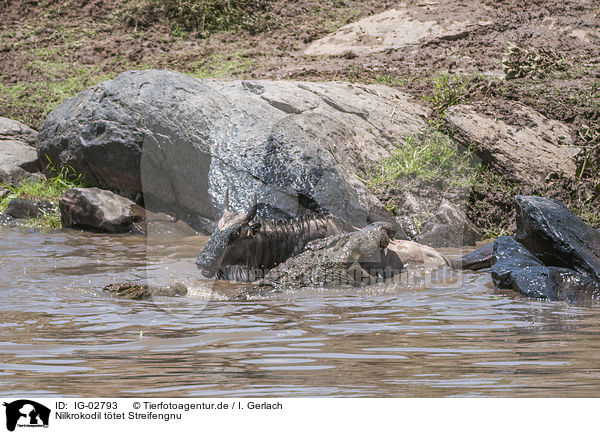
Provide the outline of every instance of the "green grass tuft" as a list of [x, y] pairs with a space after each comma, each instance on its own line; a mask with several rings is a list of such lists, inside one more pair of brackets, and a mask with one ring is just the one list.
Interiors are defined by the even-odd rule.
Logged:
[[427, 95], [423, 95], [423, 98], [431, 103], [435, 112], [442, 116], [446, 109], [461, 102], [465, 97], [467, 83], [468, 85], [469, 78], [443, 72], [436, 75], [433, 80], [433, 91]]
[[459, 145], [442, 132], [431, 130], [408, 138], [405, 145], [399, 147], [392, 156], [382, 161], [380, 165], [372, 170], [371, 184], [375, 186], [392, 182], [405, 178], [411, 178], [422, 180], [444, 179], [452, 185], [470, 185], [476, 174], [478, 169], [469, 154], [460, 149]]
[[262, 32], [267, 28], [269, 21], [269, 12], [272, 0], [240, 0], [236, 1], [226, 0], [130, 0], [123, 3], [121, 7], [115, 12], [115, 17], [136, 29], [149, 27], [156, 22], [160, 21], [170, 24], [173, 36], [185, 36], [189, 33], [193, 33], [199, 36], [205, 36], [216, 32], [242, 29], [254, 33]]
[[52, 203], [54, 206], [52, 210], [44, 212], [41, 217], [28, 219], [18, 220], [21, 226], [37, 230], [44, 231], [59, 229], [61, 225], [60, 213], [58, 207], [58, 199], [63, 193], [72, 188], [81, 187], [86, 185], [81, 176], [77, 174], [70, 168], [63, 168], [56, 177], [47, 179], [39, 178], [31, 178], [24, 181], [18, 185], [12, 185], [0, 184], [0, 189], [7, 189], [10, 193], [0, 201], [0, 213], [5, 212], [11, 200], [18, 198], [32, 200], [46, 200]]
[[244, 58], [244, 51], [239, 51], [228, 55], [222, 54], [216, 54], [190, 65], [193, 71], [190, 75], [200, 79], [209, 78], [219, 79], [240, 78], [248, 77], [253, 70], [255, 70], [256, 64], [254, 59]]
[[[40, 61], [30, 63], [31, 68], [40, 73], [41, 81], [29, 83], [19, 83], [12, 85], [7, 85], [0, 83], [0, 102], [5, 108], [3, 116], [16, 119], [35, 128], [39, 125], [40, 119], [44, 119], [50, 112], [66, 99], [73, 96], [88, 87], [111, 77], [106, 75], [99, 74], [88, 68], [69, 68], [68, 64], [54, 63]], [[60, 72], [64, 72], [64, 78], [60, 78]]]

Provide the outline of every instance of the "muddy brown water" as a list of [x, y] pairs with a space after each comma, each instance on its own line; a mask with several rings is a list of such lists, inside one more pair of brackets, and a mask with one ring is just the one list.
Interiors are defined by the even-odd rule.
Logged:
[[[523, 299], [514, 293], [495, 291], [488, 273], [467, 273], [427, 288], [404, 284], [378, 285], [366, 288], [329, 290], [317, 289], [261, 295], [242, 301], [228, 300], [226, 285], [215, 288], [212, 282], [200, 279], [192, 261], [207, 238], [153, 239], [148, 243], [141, 237], [92, 234], [74, 231], [41, 234], [4, 226], [0, 232], [0, 394], [7, 396], [163, 396], [180, 397], [293, 396], [400, 397], [492, 396], [600, 396], [600, 317], [598, 307]], [[109, 298], [98, 289], [109, 282], [148, 280], [156, 283], [182, 281], [192, 289], [186, 298], [131, 301]]]

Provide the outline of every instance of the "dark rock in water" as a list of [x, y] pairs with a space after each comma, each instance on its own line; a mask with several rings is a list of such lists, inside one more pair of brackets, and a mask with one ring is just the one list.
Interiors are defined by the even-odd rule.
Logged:
[[177, 283], [166, 288], [143, 284], [125, 283], [117, 283], [113, 284], [109, 284], [102, 289], [116, 296], [122, 298], [136, 300], [144, 300], [155, 296], [176, 297], [185, 296], [187, 293], [187, 289], [182, 283]]
[[493, 265], [491, 268], [491, 274], [495, 285], [500, 288], [507, 289], [514, 289], [529, 297], [538, 298], [545, 298], [556, 300], [558, 295], [557, 286], [550, 276], [550, 270], [546, 267], [521, 244], [512, 237], [508, 236], [501, 236], [495, 240], [493, 245], [494, 251]]
[[600, 284], [593, 279], [586, 275], [569, 269], [557, 267], [548, 267], [550, 271], [550, 276], [552, 280], [557, 286], [557, 298], [561, 300], [566, 300], [571, 302], [580, 301], [587, 301], [591, 299], [598, 299], [600, 296]]
[[395, 234], [395, 226], [389, 223], [374, 223], [358, 231], [336, 235], [310, 242], [302, 253], [289, 259], [284, 263], [271, 270], [258, 285], [267, 285], [289, 289], [313, 286], [314, 287], [348, 285], [357, 286], [374, 283], [388, 279], [400, 273], [403, 267], [402, 261], [396, 253], [386, 248]]
[[546, 266], [522, 245], [512, 237], [501, 236], [494, 243], [494, 254], [493, 258], [494, 264], [491, 268], [492, 279], [497, 287], [516, 290], [529, 297], [557, 300], [577, 301], [585, 297], [589, 298], [600, 295], [600, 284], [590, 277], [576, 271], [560, 267]]
[[424, 226], [420, 234], [416, 237], [415, 241], [433, 247], [458, 247], [466, 245], [473, 245], [483, 237], [481, 233], [468, 218], [464, 212], [447, 200], [443, 200], [441, 203], [437, 212]]
[[538, 266], [524, 269], [511, 275], [511, 288], [519, 291], [524, 295], [534, 298], [543, 298], [551, 300], [564, 300], [572, 302], [589, 300], [600, 296], [600, 285], [588, 276], [566, 268]]
[[15, 120], [0, 117], [0, 183], [13, 184], [19, 183], [30, 176], [32, 172], [37, 172], [42, 169], [34, 144], [37, 136], [37, 132], [25, 125]]
[[35, 201], [24, 199], [12, 199], [7, 207], [6, 214], [16, 219], [25, 218], [36, 218], [41, 216], [45, 212], [52, 210], [55, 206], [51, 203], [44, 200]]
[[529, 297], [574, 301], [587, 301], [600, 298], [600, 233], [587, 225], [558, 200], [529, 196], [515, 196], [517, 212], [517, 230], [514, 237], [500, 237], [494, 242], [491, 272], [492, 278], [497, 287], [514, 289]]
[[91, 229], [112, 233], [130, 232], [134, 222], [143, 219], [143, 209], [130, 200], [109, 191], [92, 188], [75, 188], [67, 191], [60, 197], [59, 204], [62, 225], [66, 228], [71, 227]]
[[280, 81], [234, 81], [200, 80], [187, 75], [169, 71], [145, 70], [128, 72], [84, 91], [57, 107], [44, 122], [40, 130], [38, 148], [40, 159], [50, 158], [56, 168], [69, 164], [95, 186], [113, 190], [132, 199], [142, 192], [146, 209], [162, 209], [187, 220], [195, 229], [208, 230], [204, 225], [222, 215], [224, 195], [228, 189], [232, 211], [241, 212], [249, 208], [254, 193], [258, 194], [259, 217], [276, 219], [316, 212], [328, 212], [355, 226], [362, 227], [374, 221], [392, 221], [392, 216], [353, 173], [390, 155], [396, 145], [421, 129], [428, 111], [411, 102], [409, 97], [389, 87], [374, 85]]
[[547, 266], [552, 266], [568, 268], [590, 276], [600, 283], [600, 233], [585, 223], [558, 200], [529, 196], [516, 196], [515, 201], [517, 212], [517, 230], [514, 238], [521, 243]]
[[496, 285], [502, 288], [511, 288], [514, 275], [528, 268], [543, 267], [543, 263], [539, 260], [520, 243], [510, 236], [500, 236], [493, 242], [493, 264], [491, 268], [492, 279]]
[[450, 263], [453, 269], [463, 269], [476, 270], [491, 267], [494, 250], [494, 243], [488, 243], [481, 246], [472, 252], [455, 259], [451, 259]]

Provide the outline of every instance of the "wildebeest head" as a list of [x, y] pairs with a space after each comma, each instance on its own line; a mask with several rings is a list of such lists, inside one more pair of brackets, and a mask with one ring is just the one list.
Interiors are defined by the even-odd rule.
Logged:
[[247, 213], [243, 214], [237, 214], [229, 210], [228, 190], [225, 195], [224, 204], [224, 212], [217, 224], [217, 228], [213, 232], [204, 249], [196, 260], [196, 264], [204, 276], [209, 278], [214, 276], [220, 267], [227, 248], [230, 245], [243, 235], [246, 236], [256, 230], [260, 226], [251, 224], [252, 219], [255, 217], [257, 210], [257, 199], [255, 194], [253, 203]]

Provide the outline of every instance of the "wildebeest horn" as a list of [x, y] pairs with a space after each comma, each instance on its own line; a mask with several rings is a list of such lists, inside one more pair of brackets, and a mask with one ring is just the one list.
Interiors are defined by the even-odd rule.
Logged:
[[245, 222], [249, 222], [256, 216], [257, 210], [257, 196], [255, 192], [253, 199], [253, 203], [249, 210], [248, 211], [245, 217]]
[[229, 189], [227, 189], [225, 194], [224, 199], [223, 205], [224, 211], [229, 211]]

